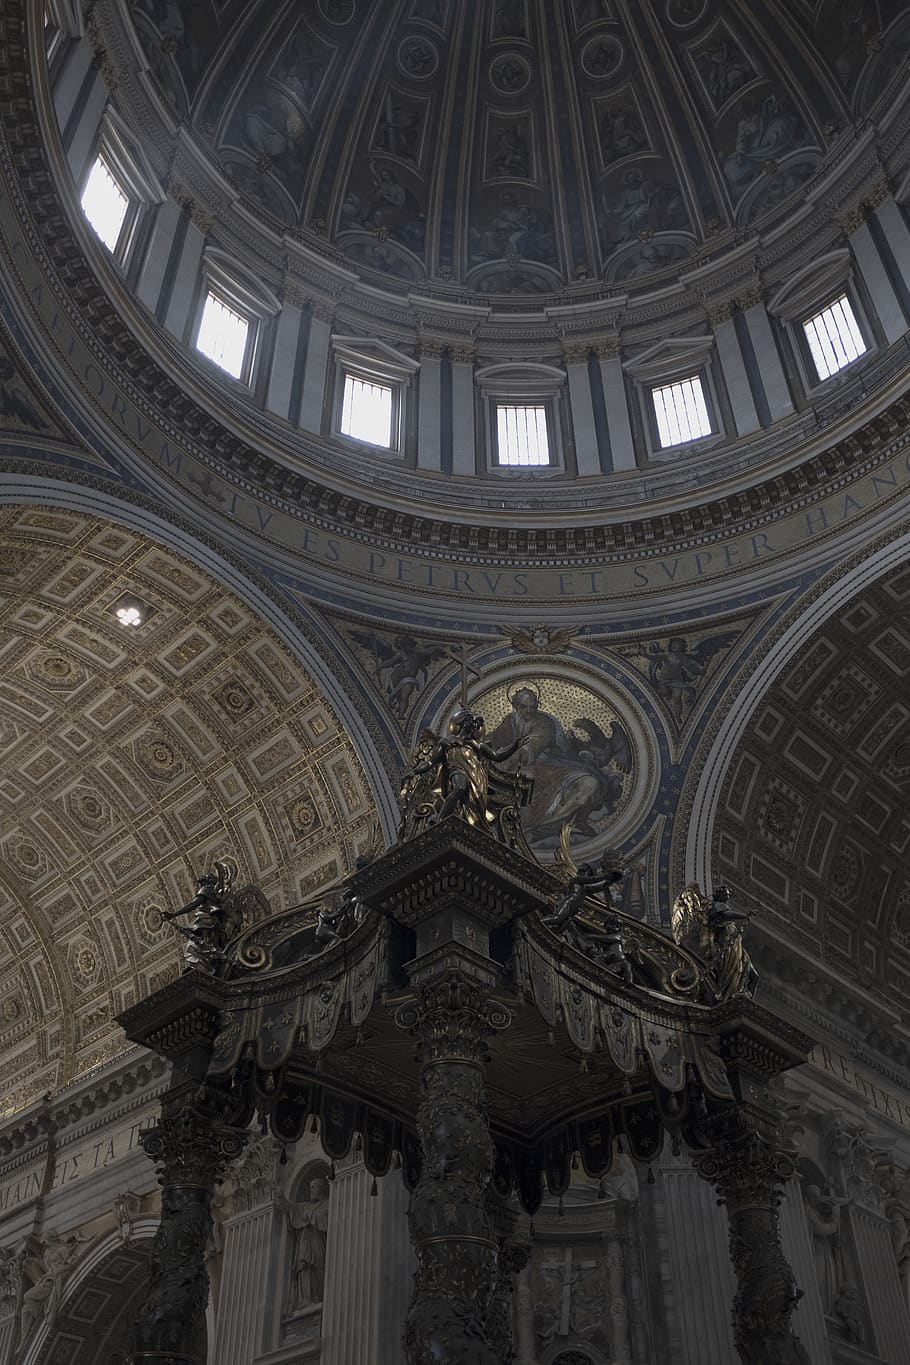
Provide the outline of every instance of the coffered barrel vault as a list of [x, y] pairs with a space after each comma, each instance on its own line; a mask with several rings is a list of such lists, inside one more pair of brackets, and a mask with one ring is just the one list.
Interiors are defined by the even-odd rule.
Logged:
[[[189, 898], [197, 868], [219, 858], [234, 864], [242, 882], [254, 881], [280, 902], [293, 903], [345, 873], [371, 835], [374, 807], [359, 759], [331, 704], [286, 647], [239, 600], [190, 563], [142, 536], [105, 522], [44, 508], [2, 513], [3, 679], [0, 689], [0, 794], [4, 831], [0, 839], [2, 1066], [6, 1109], [17, 1109], [95, 1067], [124, 1048], [112, 1015], [180, 970], [179, 936], [161, 920], [161, 912]], [[114, 612], [123, 600], [138, 604], [143, 622], [137, 629], [121, 625]]]

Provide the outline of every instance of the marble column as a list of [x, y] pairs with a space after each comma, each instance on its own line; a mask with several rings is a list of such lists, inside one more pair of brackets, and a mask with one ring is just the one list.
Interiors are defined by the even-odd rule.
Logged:
[[325, 1291], [322, 1320], [322, 1352], [319, 1365], [404, 1365], [402, 1338], [411, 1290], [414, 1261], [408, 1238], [406, 1215], [408, 1195], [396, 1170], [376, 1181], [376, 1195], [371, 1194], [373, 1179], [358, 1158], [339, 1166], [332, 1186], [327, 1233]]
[[14, 1315], [0, 1322], [0, 1365], [15, 1365], [13, 1352], [16, 1342], [16, 1333], [17, 1321]]
[[859, 1272], [875, 1334], [874, 1349], [878, 1357], [889, 1365], [905, 1365], [910, 1358], [910, 1321], [895, 1262], [889, 1224], [885, 1218], [864, 1208], [853, 1206], [848, 1214], [855, 1242]]
[[907, 332], [907, 322], [898, 298], [889, 278], [868, 225], [865, 221], [851, 236], [850, 244], [888, 342], [893, 343]]
[[876, 208], [875, 213], [897, 265], [906, 280], [910, 280], [910, 229], [893, 197], [889, 196]]
[[531, 1266], [530, 1259], [518, 1274], [514, 1299], [514, 1315], [515, 1365], [535, 1365], [536, 1360], [531, 1281]]
[[677, 1327], [684, 1365], [728, 1365], [736, 1357], [730, 1316], [730, 1306], [734, 1295], [735, 1283], [728, 1250], [725, 1220], [712, 1191], [688, 1163], [667, 1157], [661, 1176]]
[[325, 314], [320, 316], [316, 305], [313, 305], [305, 367], [299, 424], [303, 429], [319, 434], [322, 429], [322, 417], [325, 398], [332, 324]]
[[191, 309], [197, 296], [197, 285], [199, 280], [201, 260], [205, 244], [205, 234], [191, 218], [187, 223], [174, 276], [164, 322], [167, 329], [179, 340], [183, 340]]
[[566, 367], [575, 446], [577, 472], [580, 477], [602, 474], [588, 367], [587, 351], [583, 356], [577, 359], [567, 359]]
[[466, 350], [454, 350], [451, 354], [453, 438], [453, 474], [472, 476], [476, 473], [474, 363], [472, 354]]
[[628, 1283], [626, 1261], [622, 1240], [615, 1238], [606, 1247], [606, 1256], [610, 1302], [610, 1315], [613, 1358], [615, 1365], [630, 1365], [631, 1358], [630, 1316], [629, 1311], [631, 1299]]
[[301, 308], [285, 300], [275, 324], [276, 328], [274, 353], [269, 375], [266, 403], [268, 410], [283, 418], [289, 417], [300, 330], [302, 312]]
[[94, 61], [94, 55], [90, 45], [85, 39], [71, 44], [56, 73], [53, 92], [54, 103], [60, 128], [64, 130], [73, 111], [84, 81]]
[[86, 80], [87, 84], [80, 94], [80, 101], [66, 129], [68, 138], [67, 159], [77, 187], [80, 191], [108, 98], [109, 91], [98, 69], [91, 68]]
[[812, 1242], [805, 1215], [802, 1195], [796, 1179], [787, 1185], [780, 1209], [781, 1238], [784, 1252], [793, 1270], [802, 1295], [793, 1315], [794, 1329], [805, 1346], [812, 1365], [831, 1365], [831, 1351], [817, 1279]]
[[419, 382], [417, 463], [419, 468], [438, 472], [441, 467], [441, 362], [439, 347], [424, 344], [421, 350]]
[[148, 244], [137, 281], [137, 294], [141, 301], [153, 312], [157, 310], [183, 211], [173, 198], [166, 198], [154, 211], [155, 215]]
[[209, 1358], [221, 1365], [249, 1365], [262, 1351], [266, 1343], [264, 1334], [274, 1286], [271, 1261], [276, 1215], [273, 1202], [270, 1198], [267, 1203], [230, 1218], [224, 1226], [224, 1245], [218, 1297], [214, 1346]]
[[637, 466], [624, 376], [621, 361], [617, 355], [599, 358], [603, 387], [612, 463], [614, 471], [634, 470]]
[[734, 321], [727, 319], [716, 324], [714, 331], [718, 356], [733, 414], [738, 435], [750, 434], [760, 429], [760, 423]]
[[772, 421], [776, 421], [793, 413], [794, 406], [790, 388], [773, 332], [772, 325], [763, 303], [758, 302], [745, 310], [744, 314]]

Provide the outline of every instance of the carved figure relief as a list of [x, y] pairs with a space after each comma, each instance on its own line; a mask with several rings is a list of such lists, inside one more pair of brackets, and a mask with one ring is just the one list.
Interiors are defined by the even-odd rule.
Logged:
[[320, 1168], [319, 1173], [311, 1175], [291, 1200], [283, 1199], [282, 1202], [292, 1236], [289, 1264], [289, 1280], [286, 1295], [286, 1313], [291, 1315], [323, 1302], [325, 1281], [326, 1241], [328, 1218], [329, 1186], [326, 1173]]
[[65, 1236], [51, 1231], [38, 1254], [27, 1263], [26, 1274], [31, 1276], [31, 1286], [23, 1293], [20, 1317], [20, 1346], [26, 1342], [38, 1324], [46, 1320], [53, 1321], [67, 1272], [78, 1258], [87, 1240], [76, 1232]]

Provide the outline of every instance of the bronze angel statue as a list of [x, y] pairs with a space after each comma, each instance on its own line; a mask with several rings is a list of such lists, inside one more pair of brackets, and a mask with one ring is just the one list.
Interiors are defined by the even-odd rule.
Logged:
[[757, 985], [758, 975], [744, 946], [743, 936], [746, 923], [752, 918], [751, 914], [731, 906], [729, 888], [718, 886], [710, 900], [705, 897], [697, 883], [692, 883], [676, 896], [672, 909], [672, 930], [676, 943], [699, 956], [711, 969], [717, 999], [726, 1000], [738, 995], [753, 995]]
[[521, 772], [510, 775], [497, 766], [516, 752], [525, 738], [523, 732], [504, 748], [495, 748], [485, 741], [484, 718], [462, 705], [454, 714], [443, 737], [426, 730], [421, 733], [409, 767], [402, 779], [399, 800], [402, 816], [399, 832], [399, 841], [410, 838], [424, 828], [456, 814], [470, 824], [487, 830], [514, 847], [521, 838], [517, 811], [530, 797], [531, 783]]
[[257, 887], [248, 887], [234, 891], [235, 874], [232, 867], [223, 862], [214, 862], [212, 871], [200, 874], [196, 880], [196, 895], [184, 906], [177, 910], [162, 913], [162, 920], [175, 920], [191, 914], [190, 924], [175, 926], [185, 939], [185, 970], [195, 969], [218, 975], [225, 962], [225, 946], [243, 929], [246, 912], [258, 913], [267, 902]]

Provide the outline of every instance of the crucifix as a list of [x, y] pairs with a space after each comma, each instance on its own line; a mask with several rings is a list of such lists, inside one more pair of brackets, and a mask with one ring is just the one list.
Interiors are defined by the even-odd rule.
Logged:
[[461, 679], [460, 698], [460, 708], [467, 710], [469, 706], [468, 691], [468, 676], [469, 672], [479, 679], [481, 676], [480, 672], [468, 663], [469, 647], [465, 641], [458, 646], [453, 646], [449, 652], [451, 658], [460, 664]]

